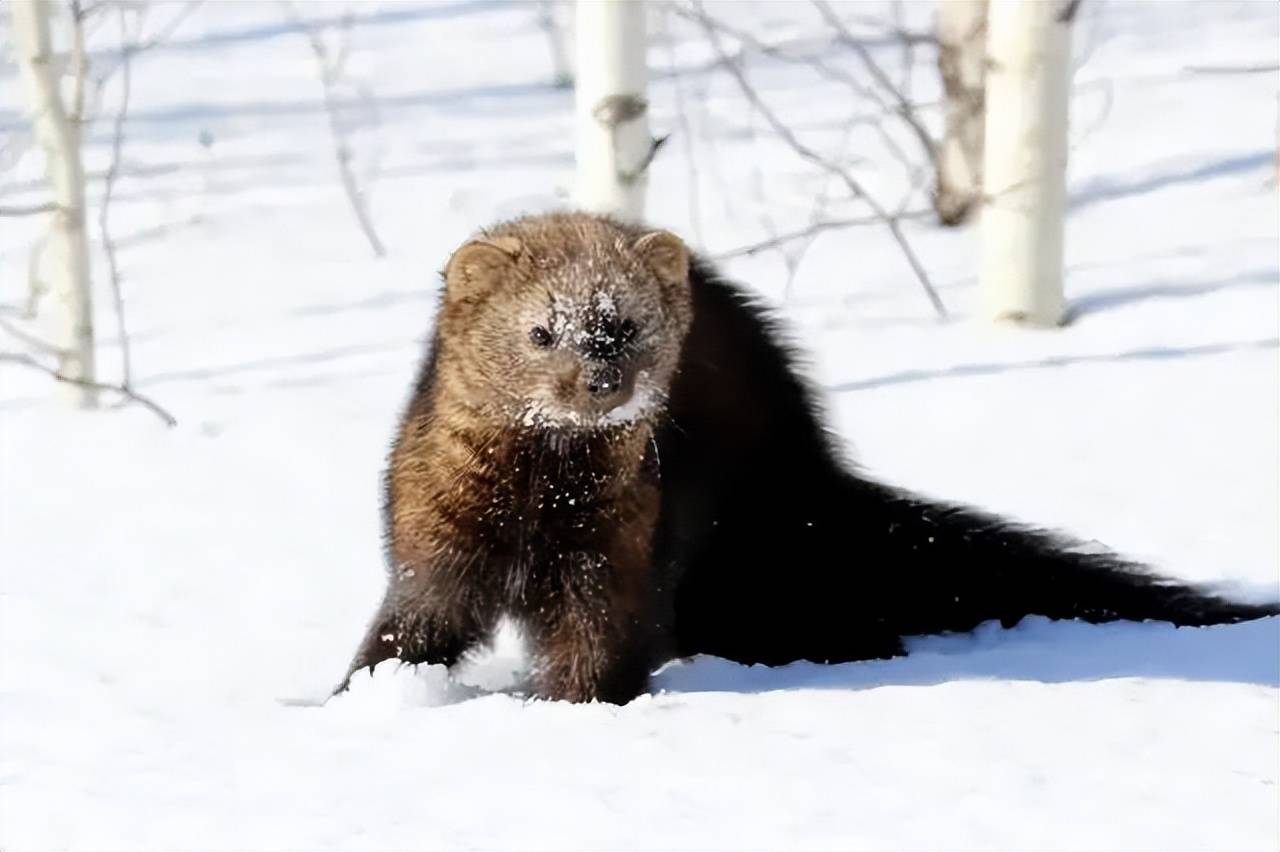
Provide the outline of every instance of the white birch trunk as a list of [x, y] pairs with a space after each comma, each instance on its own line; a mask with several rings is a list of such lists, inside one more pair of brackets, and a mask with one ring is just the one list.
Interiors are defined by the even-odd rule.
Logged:
[[45, 157], [47, 174], [56, 209], [51, 215], [50, 230], [41, 267], [48, 279], [42, 312], [47, 310], [52, 340], [59, 348], [59, 374], [73, 381], [58, 383], [73, 405], [90, 408], [96, 404], [96, 390], [74, 382], [95, 380], [94, 347], [89, 257], [85, 221], [85, 187], [80, 145], [80, 128], [62, 100], [50, 35], [50, 15], [59, 7], [45, 0], [10, 0], [14, 51], [25, 87], [34, 133]]
[[991, 0], [988, 12], [988, 56], [983, 174], [985, 203], [981, 215], [981, 271], [982, 311], [988, 319], [1042, 326], [1059, 325], [1063, 316], [1063, 248], [1070, 75], [1070, 22], [1059, 20], [1067, 0]]
[[652, 143], [647, 122], [646, 79], [646, 4], [640, 0], [578, 0], [575, 19], [576, 205], [588, 211], [610, 214], [624, 220], [639, 221], [644, 215], [647, 169]]
[[982, 192], [981, 179], [982, 174], [987, 0], [939, 0], [937, 8], [936, 33], [938, 40], [938, 63], [946, 98], [946, 122], [944, 136], [938, 150], [936, 211], [942, 224], [954, 225], [965, 222], [978, 207]]

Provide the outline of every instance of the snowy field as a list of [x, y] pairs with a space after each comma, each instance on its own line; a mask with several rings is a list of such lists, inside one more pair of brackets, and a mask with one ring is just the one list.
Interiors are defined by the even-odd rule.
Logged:
[[[355, 114], [358, 168], [375, 171], [370, 206], [391, 254], [375, 261], [353, 224], [337, 178], [312, 54], [275, 4], [206, 1], [167, 41], [136, 60], [124, 171], [114, 207], [138, 387], [176, 414], [173, 430], [139, 407], [76, 414], [60, 410], [46, 377], [0, 367], [0, 849], [500, 849], [1276, 849], [1280, 834], [1280, 620], [1198, 630], [1028, 622], [1014, 630], [917, 640], [908, 659], [828, 667], [745, 668], [707, 657], [667, 668], [650, 694], [624, 707], [527, 701], [518, 694], [518, 645], [509, 637], [455, 683], [438, 670], [381, 668], [336, 702], [317, 706], [346, 664], [383, 588], [377, 494], [381, 461], [428, 326], [444, 257], [470, 231], [500, 216], [561, 204], [572, 177], [571, 92], [552, 87], [550, 54], [533, 6], [498, 2], [356, 3], [349, 76], [374, 96]], [[834, 424], [867, 468], [898, 483], [1095, 538], [1171, 573], [1260, 601], [1280, 595], [1280, 368], [1280, 227], [1275, 179], [1277, 75], [1190, 73], [1187, 67], [1276, 61], [1280, 15], [1272, 3], [1088, 2], [1077, 41], [1067, 285], [1075, 322], [1053, 333], [994, 330], [970, 321], [976, 300], [976, 230], [907, 229], [954, 317], [939, 324], [900, 255], [881, 229], [832, 232], [815, 241], [791, 281], [776, 251], [727, 265], [779, 308], [810, 355]], [[686, 21], [658, 25], [652, 52], [654, 128], [676, 133], [653, 164], [650, 217], [713, 254], [752, 242], [805, 224], [820, 186], [811, 168], [770, 135]], [[763, 97], [826, 153], [847, 152], [859, 176], [894, 204], [905, 176], [867, 127], [847, 128], [851, 96], [803, 68], [754, 59], [746, 67]], [[710, 3], [709, 11], [770, 41], [791, 41], [851, 69], [851, 55], [813, 40], [819, 21], [807, 4]], [[20, 302], [36, 221], [0, 219], [0, 304]], [[5, 203], [35, 201], [39, 160], [31, 154], [0, 175]], [[22, 129], [15, 70], [0, 65], [0, 142]], [[99, 359], [110, 376], [120, 356], [108, 297], [98, 291]], [[100, 174], [109, 156], [109, 120], [91, 133], [89, 169]], [[922, 53], [914, 96], [928, 101], [936, 87]], [[345, 7], [303, 3], [304, 15], [333, 21]], [[931, 7], [907, 4], [909, 18], [924, 27]]]

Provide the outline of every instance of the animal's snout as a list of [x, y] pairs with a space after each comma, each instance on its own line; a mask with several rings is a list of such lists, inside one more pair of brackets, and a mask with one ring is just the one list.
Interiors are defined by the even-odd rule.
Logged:
[[591, 396], [600, 397], [612, 394], [619, 390], [622, 384], [623, 375], [619, 367], [610, 364], [597, 367], [591, 370], [588, 374], [586, 387]]

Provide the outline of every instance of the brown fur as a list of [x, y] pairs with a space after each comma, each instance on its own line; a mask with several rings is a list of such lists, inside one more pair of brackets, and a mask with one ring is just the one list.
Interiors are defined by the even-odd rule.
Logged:
[[[567, 215], [517, 221], [494, 228], [455, 251], [445, 270], [446, 287], [432, 349], [396, 437], [388, 471], [386, 515], [391, 577], [385, 600], [347, 674], [389, 658], [449, 665], [490, 635], [500, 617], [507, 614], [523, 626], [535, 656], [537, 692], [552, 699], [626, 701], [643, 689], [653, 660], [655, 609], [651, 551], [659, 504], [657, 473], [651, 457], [654, 414], [670, 381], [691, 316], [686, 252], [677, 238], [663, 232], [643, 232], [592, 217]], [[653, 410], [609, 423], [610, 412], [642, 392], [655, 396]], [[589, 376], [605, 368], [618, 370], [617, 390], [589, 393]], [[551, 326], [559, 341], [544, 351], [530, 342], [530, 327]], [[635, 323], [634, 339], [619, 348], [617, 326], [625, 319]]]

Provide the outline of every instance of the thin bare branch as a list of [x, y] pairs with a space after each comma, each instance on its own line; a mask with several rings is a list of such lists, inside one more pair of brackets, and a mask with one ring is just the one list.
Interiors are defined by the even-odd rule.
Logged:
[[120, 100], [113, 124], [111, 159], [104, 181], [103, 197], [99, 209], [99, 231], [107, 263], [108, 276], [121, 349], [122, 375], [121, 385], [125, 390], [131, 387], [131, 352], [126, 322], [116, 247], [111, 235], [109, 219], [113, 191], [120, 172], [125, 125], [131, 93], [132, 64], [131, 57], [134, 52], [134, 43], [128, 31], [126, 10], [122, 7], [118, 10], [121, 43], [119, 63], [121, 86]]
[[839, 41], [854, 51], [869, 74], [884, 91], [891, 97], [895, 104], [895, 112], [917, 137], [922, 149], [933, 164], [937, 156], [936, 143], [916, 115], [914, 107], [903, 92], [878, 63], [864, 44], [852, 34], [844, 23], [825, 0], [812, 0], [813, 4], [829, 26], [835, 30]]
[[[923, 155], [933, 164], [935, 160], [935, 144], [916, 119], [916, 107], [905, 110], [888, 102], [875, 87], [869, 87], [843, 68], [826, 62], [817, 56], [790, 53], [780, 45], [763, 42], [747, 31], [739, 29], [709, 15], [699, 6], [692, 8], [671, 6], [674, 13], [705, 28], [712, 27], [747, 48], [780, 62], [807, 66], [823, 79], [846, 86], [855, 95], [876, 105], [880, 113], [857, 119], [871, 126], [908, 175], [914, 170], [914, 163], [882, 123], [883, 116], [893, 116], [908, 124], [908, 129], [921, 145]], [[720, 66], [738, 62], [738, 57], [721, 50]]]
[[131, 50], [134, 55], [151, 49], [167, 41], [195, 10], [202, 4], [202, 0], [189, 0], [167, 22], [146, 39], [137, 42]]
[[689, 118], [684, 91], [684, 80], [677, 70], [675, 42], [670, 17], [672, 13], [680, 11], [669, 3], [664, 8], [665, 13], [661, 18], [665, 46], [667, 51], [679, 133], [684, 149], [687, 170], [686, 179], [690, 222], [694, 237], [700, 247], [703, 242], [700, 199], [698, 183], [698, 168], [691, 122]]
[[[705, 28], [711, 27], [752, 50], [777, 61], [808, 66], [826, 80], [846, 85], [859, 96], [873, 101], [887, 111], [888, 107], [874, 90], [865, 86], [856, 78], [843, 69], [824, 61], [818, 56], [793, 54], [784, 49], [781, 45], [764, 42], [750, 33], [711, 16], [702, 8], [701, 3], [695, 3], [691, 9], [678, 6], [671, 6], [673, 13]], [[721, 49], [718, 64], [725, 65], [738, 62], [741, 58]]]
[[[790, 299], [799, 268], [805, 256], [817, 240], [821, 230], [800, 239], [797, 248], [780, 250], [787, 267], [787, 277], [784, 288], [784, 302]], [[827, 174], [816, 197], [808, 219], [812, 226], [824, 221], [830, 194], [831, 176]], [[841, 157], [846, 156], [857, 120], [848, 122], [844, 130], [844, 137], [841, 144]]]
[[617, 171], [619, 180], [628, 185], [633, 184], [645, 174], [662, 146], [668, 141], [669, 135], [651, 138], [649, 148], [639, 164], [634, 169], [626, 170], [619, 167]]
[[339, 104], [336, 92], [350, 47], [350, 30], [352, 19], [349, 15], [344, 16], [341, 30], [343, 37], [337, 51], [331, 51], [325, 43], [319, 28], [303, 18], [290, 0], [285, 0], [281, 4], [287, 16], [305, 35], [316, 61], [322, 85], [323, 100], [328, 120], [341, 182], [351, 208], [359, 226], [375, 255], [380, 258], [385, 257], [386, 251], [373, 223], [363, 191], [352, 169], [352, 154], [347, 131], [339, 116]]
[[910, 173], [908, 181], [909, 185], [896, 210], [891, 214], [893, 218], [901, 219], [903, 218], [912, 219], [921, 218], [917, 214], [908, 212], [916, 197], [920, 193], [928, 186], [932, 175], [932, 169], [926, 165], [919, 165]]
[[[717, 261], [755, 254], [765, 250], [776, 249], [794, 241], [807, 239], [828, 231], [857, 227], [883, 225], [887, 222], [883, 214], [870, 216], [838, 219], [825, 219], [814, 222], [804, 228], [776, 235], [771, 238], [713, 255], [710, 259]], [[927, 219], [931, 214], [929, 210], [916, 210], [890, 216], [891, 221]]]
[[[748, 178], [745, 183], [749, 196], [753, 202], [752, 209], [759, 223], [769, 238], [776, 238], [779, 232], [772, 214], [775, 206], [766, 202], [765, 180], [762, 162], [764, 158], [750, 155], [749, 160], [751, 164]], [[787, 281], [784, 287], [784, 293], [788, 291], [796, 270], [791, 254], [780, 246], [778, 250], [787, 272]], [[757, 143], [758, 134], [755, 126], [760, 114], [754, 110], [749, 110], [747, 114], [747, 131], [753, 147]]]
[[856, 14], [850, 15], [847, 19], [858, 25], [874, 31], [889, 39], [911, 46], [926, 45], [936, 45], [938, 40], [934, 33], [926, 31], [916, 31], [907, 29], [902, 22], [901, 5], [894, 5], [892, 13], [894, 19], [892, 23], [872, 16]]
[[[1114, 103], [1114, 88], [1111, 79], [1104, 79], [1099, 81], [1099, 87], [1102, 93], [1102, 102], [1095, 117], [1075, 135], [1075, 139], [1069, 147], [1072, 152], [1087, 141], [1105, 124], [1111, 113]], [[1075, 93], [1076, 97], [1082, 97], [1084, 87], [1079, 87]]]
[[[726, 62], [725, 66], [746, 98], [773, 129], [780, 138], [800, 156], [843, 182], [852, 197], [864, 202], [887, 228], [902, 252], [938, 316], [945, 319], [948, 313], [917, 256], [902, 232], [899, 220], [892, 217], [878, 201], [844, 168], [828, 159], [801, 141], [796, 135], [761, 98], [736, 62]], [[699, 22], [716, 52], [723, 56], [724, 52], [719, 33], [714, 27], [706, 23], [700, 0], [695, 0], [695, 6], [704, 16]]]
[[[915, 51], [917, 43], [904, 38], [901, 42], [902, 65], [897, 87], [906, 99], [910, 101], [915, 63]], [[903, 0], [894, 0], [891, 6], [895, 29], [904, 30], [903, 23], [905, 16]]]
[[[166, 42], [190, 16], [194, 12], [202, 5], [203, 0], [187, 0], [172, 17], [145, 39], [137, 39], [131, 44], [128, 52], [131, 57], [144, 53]], [[113, 64], [106, 67], [97, 78], [97, 84], [100, 89], [105, 83], [121, 66], [124, 58], [123, 54], [118, 56]], [[120, 11], [126, 11], [122, 5]]]
[[146, 408], [162, 420], [169, 427], [177, 426], [177, 420], [170, 412], [148, 397], [132, 389], [118, 385], [72, 378], [64, 375], [54, 368], [41, 363], [29, 354], [0, 352], [0, 363], [9, 363], [30, 368], [43, 373], [60, 382], [119, 394], [127, 400], [138, 404]]
[[[340, 17], [338, 25], [338, 30], [340, 37], [337, 41], [337, 49], [327, 57], [328, 73], [335, 84], [345, 76], [347, 62], [350, 55], [351, 40], [350, 36], [354, 21], [353, 15], [348, 8]], [[316, 33], [318, 42], [320, 33]]]
[[553, 74], [553, 85], [557, 88], [569, 88], [573, 83], [573, 75], [570, 67], [562, 30], [556, 18], [556, 0], [539, 0], [537, 21], [547, 38], [552, 60]]
[[1078, 13], [1082, 0], [1067, 0], [1058, 14], [1055, 19], [1059, 23], [1071, 23]]

